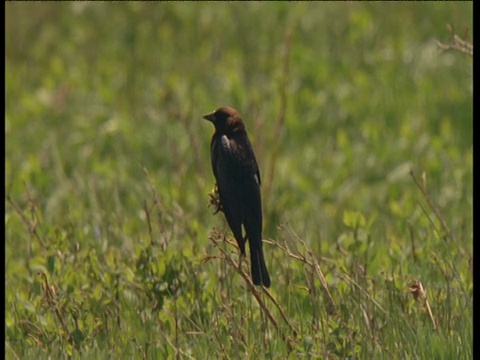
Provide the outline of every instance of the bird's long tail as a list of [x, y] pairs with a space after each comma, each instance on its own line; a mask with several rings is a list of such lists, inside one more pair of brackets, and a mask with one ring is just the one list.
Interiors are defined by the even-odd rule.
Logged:
[[262, 285], [266, 287], [270, 287], [270, 277], [266, 265], [261, 242], [259, 247], [254, 247], [250, 249], [251, 259], [251, 271], [253, 283], [256, 285]]

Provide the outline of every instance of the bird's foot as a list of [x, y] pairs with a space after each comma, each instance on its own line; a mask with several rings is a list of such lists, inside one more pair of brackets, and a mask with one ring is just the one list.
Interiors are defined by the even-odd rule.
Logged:
[[220, 200], [218, 189], [217, 185], [215, 183], [215, 186], [209, 194], [209, 202], [207, 206], [207, 207], [214, 206], [214, 215], [218, 213], [219, 211], [223, 211], [223, 209]]

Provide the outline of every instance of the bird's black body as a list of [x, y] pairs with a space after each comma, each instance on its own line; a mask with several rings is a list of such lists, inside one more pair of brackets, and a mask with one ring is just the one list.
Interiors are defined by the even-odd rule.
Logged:
[[239, 246], [241, 253], [245, 256], [245, 240], [242, 234], [242, 224], [250, 246], [252, 280], [255, 285], [270, 286], [270, 278], [265, 263], [262, 245], [262, 211], [260, 185], [261, 181], [259, 170], [253, 150], [247, 135], [243, 121], [237, 111], [228, 107], [223, 107], [203, 117], [212, 122], [216, 129], [211, 141], [211, 157], [213, 172], [217, 182], [221, 208]]

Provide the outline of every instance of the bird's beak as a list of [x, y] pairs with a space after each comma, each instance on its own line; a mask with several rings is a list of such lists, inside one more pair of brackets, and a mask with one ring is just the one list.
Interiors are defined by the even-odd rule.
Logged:
[[214, 123], [215, 119], [215, 113], [213, 112], [205, 115], [203, 115], [203, 118]]

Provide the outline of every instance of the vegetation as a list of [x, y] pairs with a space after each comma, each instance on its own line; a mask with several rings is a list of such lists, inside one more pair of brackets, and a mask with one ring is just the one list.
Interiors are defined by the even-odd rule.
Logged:
[[[5, 349], [6, 359], [62, 358], [183, 358], [472, 359], [473, 260], [472, 173], [472, 57], [458, 50], [445, 50], [450, 40], [447, 23], [467, 44], [473, 24], [472, 2], [396, 3], [140, 3], [36, 3], [6, 3], [6, 80]], [[262, 173], [265, 251], [273, 285], [269, 291], [250, 285], [247, 258], [238, 268], [239, 256], [223, 216], [206, 207], [214, 183], [208, 148], [213, 127], [200, 116], [222, 105], [234, 106], [243, 115]]]

